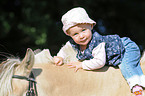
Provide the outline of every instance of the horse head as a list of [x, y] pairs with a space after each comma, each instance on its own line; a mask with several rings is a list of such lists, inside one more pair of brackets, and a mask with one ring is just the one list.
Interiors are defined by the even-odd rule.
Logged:
[[22, 96], [26, 91], [28, 89], [29, 83], [27, 80], [22, 79], [12, 78], [14, 76], [22, 76], [27, 78], [27, 76], [28, 78], [34, 64], [34, 54], [32, 50], [28, 48], [25, 56], [23, 60], [21, 61], [18, 59], [12, 59], [10, 58], [5, 61], [3, 61], [0, 70], [1, 68], [0, 79], [0, 92], [1, 96]]

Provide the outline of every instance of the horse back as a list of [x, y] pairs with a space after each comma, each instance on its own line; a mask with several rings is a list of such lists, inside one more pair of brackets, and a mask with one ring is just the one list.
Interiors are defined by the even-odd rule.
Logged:
[[[35, 66], [33, 70], [37, 70], [38, 71], [38, 69], [41, 70], [38, 76], [38, 72], [37, 74], [36, 79], [37, 79], [39, 90], [43, 89], [43, 95], [46, 96], [49, 94], [51, 96], [130, 96], [131, 94], [129, 88], [129, 87], [121, 74], [120, 70], [118, 68], [110, 67], [106, 66], [101, 69], [92, 71], [79, 70], [78, 72], [75, 72], [74, 69], [69, 69], [66, 65], [60, 66], [56, 66], [52, 64], [41, 64], [41, 66], [40, 67], [38, 63], [37, 66]], [[41, 85], [38, 84], [41, 83]], [[42, 93], [41, 91], [40, 93]], [[44, 95], [45, 94], [47, 95]]]

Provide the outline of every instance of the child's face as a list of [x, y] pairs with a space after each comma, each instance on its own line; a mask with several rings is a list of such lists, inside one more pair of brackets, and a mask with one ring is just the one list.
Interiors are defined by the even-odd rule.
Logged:
[[92, 29], [92, 25], [88, 24], [81, 24], [77, 25], [71, 28], [67, 31], [68, 35], [71, 36], [74, 41], [78, 44], [82, 46], [87, 46], [87, 45], [91, 39], [92, 38], [92, 34], [91, 29]]

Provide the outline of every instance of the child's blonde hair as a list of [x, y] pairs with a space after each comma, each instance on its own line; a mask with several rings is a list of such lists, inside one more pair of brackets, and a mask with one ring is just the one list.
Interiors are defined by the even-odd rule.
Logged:
[[89, 24], [94, 25], [97, 23], [95, 21], [90, 18], [89, 17], [87, 13], [84, 8], [78, 7], [76, 8], [74, 8], [70, 10], [62, 16], [61, 20], [63, 24], [63, 30], [66, 35], [68, 35], [66, 31], [70, 28], [78, 24]]

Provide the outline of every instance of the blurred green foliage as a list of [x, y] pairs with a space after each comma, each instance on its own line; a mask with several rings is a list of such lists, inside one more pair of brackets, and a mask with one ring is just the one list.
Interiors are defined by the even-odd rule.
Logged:
[[101, 34], [118, 34], [123, 37], [123, 36], [127, 36], [129, 37], [144, 48], [145, 44], [145, 37], [144, 39], [145, 33], [145, 1], [137, 0], [1, 0], [0, 3], [0, 52], [6, 51], [17, 55], [24, 56], [25, 52], [28, 47], [34, 49], [40, 48], [41, 49], [48, 48], [52, 51], [51, 52], [53, 55], [57, 53], [60, 48], [69, 38], [69, 37], [64, 34], [62, 30], [61, 16], [66, 12], [72, 8], [78, 6], [84, 7], [87, 11], [90, 17], [95, 20], [98, 24], [94, 28]]

